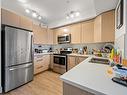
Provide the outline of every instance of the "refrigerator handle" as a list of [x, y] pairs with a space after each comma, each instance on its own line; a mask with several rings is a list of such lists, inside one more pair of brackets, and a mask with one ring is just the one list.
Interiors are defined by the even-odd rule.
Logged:
[[21, 69], [25, 68], [23, 69], [28, 68], [33, 65], [31, 64], [33, 63], [29, 64], [28, 64], [24, 66], [20, 66], [8, 69], [10, 70], [8, 71], [14, 71], [15, 70]]

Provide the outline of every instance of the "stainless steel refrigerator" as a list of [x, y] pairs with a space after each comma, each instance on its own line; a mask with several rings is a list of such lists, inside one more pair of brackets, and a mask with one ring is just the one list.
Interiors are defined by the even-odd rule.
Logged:
[[6, 25], [2, 25], [2, 58], [2, 82], [3, 92], [7, 92], [20, 86], [29, 82], [33, 80], [33, 64], [32, 41], [32, 31], [27, 30], [14, 27]]

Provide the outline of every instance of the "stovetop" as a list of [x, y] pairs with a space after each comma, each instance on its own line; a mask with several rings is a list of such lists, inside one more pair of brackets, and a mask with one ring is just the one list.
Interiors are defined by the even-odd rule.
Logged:
[[72, 51], [68, 51], [64, 50], [65, 51], [60, 51], [60, 53], [54, 53], [54, 55], [66, 55], [72, 53]]

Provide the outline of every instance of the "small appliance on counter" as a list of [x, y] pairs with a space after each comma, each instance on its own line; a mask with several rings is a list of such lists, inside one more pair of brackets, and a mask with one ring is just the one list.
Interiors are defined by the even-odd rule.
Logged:
[[78, 53], [78, 49], [76, 48], [74, 49], [72, 49], [72, 53]]
[[113, 67], [113, 69], [115, 76], [111, 79], [115, 82], [118, 83], [127, 87], [127, 67], [122, 67], [122, 65], [117, 64], [117, 65]]
[[83, 49], [83, 53], [84, 55], [88, 54], [87, 46], [84, 46]]

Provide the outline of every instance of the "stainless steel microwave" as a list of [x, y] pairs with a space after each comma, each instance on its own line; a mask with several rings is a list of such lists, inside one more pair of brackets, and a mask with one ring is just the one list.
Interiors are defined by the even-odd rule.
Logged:
[[58, 44], [64, 44], [72, 42], [71, 41], [71, 34], [65, 34], [63, 35], [59, 35], [57, 41], [58, 39]]

